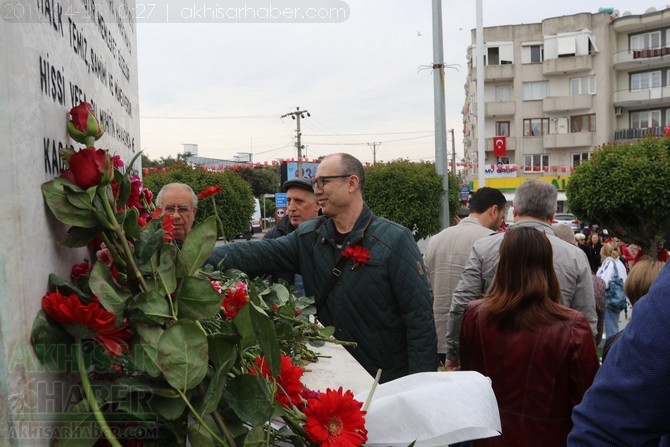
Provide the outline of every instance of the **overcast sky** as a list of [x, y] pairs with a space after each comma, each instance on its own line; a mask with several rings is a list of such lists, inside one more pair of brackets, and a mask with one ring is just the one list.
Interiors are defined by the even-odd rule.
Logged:
[[[138, 65], [141, 131], [141, 146], [151, 159], [181, 154], [183, 143], [197, 144], [200, 156], [231, 159], [239, 152], [252, 152], [254, 161], [267, 161], [298, 156], [295, 145], [296, 121], [280, 116], [300, 108], [312, 115], [301, 120], [303, 152], [310, 159], [334, 152], [348, 152], [367, 162], [373, 161], [373, 142], [378, 162], [404, 158], [414, 161], [435, 160], [433, 107], [432, 46], [432, 1], [426, 0], [233, 0], [189, 2], [182, 0], [169, 0], [141, 16], [138, 9]], [[462, 113], [467, 66], [465, 56], [476, 21], [476, 0], [442, 2], [444, 61], [455, 68], [445, 70], [447, 129], [455, 129], [456, 151], [462, 156]], [[639, 14], [651, 7], [662, 9], [666, 4], [658, 1], [619, 0], [611, 3], [595, 0], [539, 2], [535, 0], [483, 0], [483, 25], [487, 26], [540, 22], [543, 18], [597, 11], [601, 6]], [[309, 14], [326, 16], [308, 23], [295, 19]], [[276, 18], [254, 20], [251, 16], [265, 17], [269, 6], [276, 8], [269, 12]], [[448, 149], [451, 153], [451, 138], [448, 134]], [[247, 9], [230, 10], [231, 5]]]

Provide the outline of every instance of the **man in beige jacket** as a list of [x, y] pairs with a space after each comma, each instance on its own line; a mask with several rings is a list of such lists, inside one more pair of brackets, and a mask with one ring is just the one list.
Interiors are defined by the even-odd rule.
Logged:
[[433, 303], [434, 317], [438, 340], [438, 362], [444, 364], [447, 346], [446, 341], [447, 322], [453, 293], [469, 257], [471, 249], [476, 240], [493, 233], [498, 230], [505, 215], [506, 198], [499, 190], [488, 187], [482, 187], [471, 196], [469, 203], [469, 216], [463, 219], [455, 226], [448, 227], [428, 240], [424, 256], [425, 262], [434, 299]]

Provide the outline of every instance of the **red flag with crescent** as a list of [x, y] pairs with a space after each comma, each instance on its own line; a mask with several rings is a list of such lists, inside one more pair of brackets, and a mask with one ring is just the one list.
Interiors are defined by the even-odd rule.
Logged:
[[504, 136], [497, 136], [493, 138], [493, 148], [494, 156], [499, 157], [506, 156], [507, 153], [506, 148], [506, 137]]

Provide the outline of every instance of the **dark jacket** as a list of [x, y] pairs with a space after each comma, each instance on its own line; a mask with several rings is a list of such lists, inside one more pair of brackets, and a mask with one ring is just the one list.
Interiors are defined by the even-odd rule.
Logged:
[[225, 258], [225, 268], [235, 267], [244, 270], [302, 273], [306, 295], [323, 302], [318, 314], [319, 320], [325, 325], [335, 326], [338, 340], [354, 341], [358, 344], [348, 350], [371, 375], [375, 375], [378, 368], [382, 369], [381, 381], [385, 382], [412, 373], [435, 370], [437, 362], [436, 353], [436, 334], [433, 320], [432, 299], [421, 254], [409, 230], [384, 218], [375, 218], [366, 205], [344, 243], [344, 247], [358, 244], [370, 251], [370, 258], [367, 264], [354, 268], [354, 261], [348, 259], [342, 268], [340, 278], [327, 299], [322, 299], [322, 290], [331, 276], [339, 254], [335, 241], [335, 228], [332, 220], [324, 216], [305, 222], [287, 236], [272, 240], [262, 240], [252, 244], [232, 243], [217, 247], [207, 262], [215, 266]]
[[[285, 217], [280, 220], [278, 224], [264, 235], [263, 239], [276, 239], [284, 236], [295, 230], [288, 217]], [[295, 281], [295, 274], [290, 272], [275, 272], [270, 275], [273, 283], [283, 280], [290, 285], [294, 285]]]
[[668, 304], [670, 285], [670, 268], [666, 265], [652, 285], [647, 295], [635, 303], [630, 322], [612, 345], [592, 386], [586, 393], [582, 403], [573, 410], [574, 427], [568, 439], [568, 447], [628, 446], [645, 447], [670, 446], [670, 387], [667, 380], [670, 375], [670, 308]]
[[582, 313], [571, 309], [572, 319], [558, 322], [538, 330], [500, 331], [496, 324], [487, 322], [484, 300], [477, 300], [468, 304], [461, 330], [461, 365], [463, 370], [473, 370], [491, 378], [500, 413], [503, 435], [496, 437], [475, 441], [475, 446], [525, 446], [564, 447], [571, 428], [571, 413], [593, 381], [599, 365], [594, 341], [589, 323]]

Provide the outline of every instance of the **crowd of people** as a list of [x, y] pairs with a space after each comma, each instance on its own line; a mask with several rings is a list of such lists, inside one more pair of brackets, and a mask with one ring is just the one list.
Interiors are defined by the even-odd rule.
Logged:
[[[382, 383], [416, 372], [473, 370], [490, 377], [501, 415], [502, 435], [471, 442], [476, 446], [542, 445], [557, 446], [670, 446], [670, 389], [665, 382], [670, 375], [670, 361], [664, 348], [670, 347], [670, 307], [665, 303], [670, 277], [664, 262], [642, 256], [638, 247], [624, 244], [619, 238], [593, 226], [574, 234], [569, 226], [553, 223], [558, 193], [550, 183], [529, 179], [517, 189], [513, 202], [514, 226], [500, 231], [507, 205], [504, 195], [496, 189], [483, 187], [471, 194], [468, 217], [428, 239], [423, 255], [408, 229], [374, 214], [364, 201], [365, 171], [360, 161], [346, 153], [325, 156], [312, 179], [292, 179], [283, 185], [289, 196], [289, 216], [262, 240], [251, 243], [229, 243], [216, 247], [207, 263], [216, 268], [236, 268], [254, 275], [267, 275], [268, 281], [282, 281], [314, 300], [319, 321], [335, 327], [335, 337], [344, 342], [351, 355], [374, 377], [380, 370]], [[175, 238], [181, 242], [190, 229], [197, 210], [197, 197], [186, 184], [169, 184], [157, 195], [157, 204], [175, 216]], [[619, 331], [621, 313], [608, 304], [619, 281], [635, 313], [624, 330]], [[597, 352], [605, 344], [602, 363]]]

